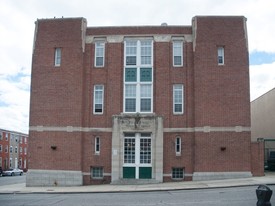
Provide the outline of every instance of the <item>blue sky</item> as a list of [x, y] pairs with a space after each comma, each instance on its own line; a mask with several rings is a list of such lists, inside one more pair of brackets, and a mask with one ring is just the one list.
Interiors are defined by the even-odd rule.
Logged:
[[256, 51], [249, 53], [249, 61], [250, 65], [255, 65], [268, 64], [272, 64], [270, 63], [275, 62], [275, 53], [271, 52], [271, 53], [260, 51], [262, 52], [254, 52]]
[[28, 133], [31, 64], [33, 40], [34, 28], [34, 23], [37, 18], [70, 17], [83, 17], [87, 19], [89, 26], [159, 25], [164, 22], [170, 25], [191, 25], [192, 16], [201, 15], [239, 15], [247, 17], [247, 24], [249, 44], [250, 70], [250, 88], [251, 100], [253, 100], [275, 87], [275, 26], [274, 22], [275, 16], [275, 0], [233, 0], [229, 1], [211, 0], [141, 0], [137, 1], [121, 0], [114, 1], [110, 0], [95, 1], [93, 0], [23, 0], [0, 0], [0, 93], [0, 128], [19, 132]]

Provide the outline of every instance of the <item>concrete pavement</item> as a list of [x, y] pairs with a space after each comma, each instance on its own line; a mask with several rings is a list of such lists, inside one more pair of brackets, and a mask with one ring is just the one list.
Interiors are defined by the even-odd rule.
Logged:
[[85, 193], [120, 192], [135, 192], [154, 191], [187, 190], [197, 189], [218, 188], [236, 187], [243, 186], [257, 186], [262, 184], [269, 185], [275, 185], [275, 173], [266, 173], [266, 175], [262, 177], [255, 177], [235, 179], [216, 180], [206, 181], [195, 181], [177, 182], [161, 183], [155, 184], [133, 185], [112, 185], [108, 184], [102, 185], [77, 186], [69, 187], [26, 187], [24, 183], [8, 185], [0, 186], [0, 194], [10, 194], [19, 193], [23, 194], [32, 193]]

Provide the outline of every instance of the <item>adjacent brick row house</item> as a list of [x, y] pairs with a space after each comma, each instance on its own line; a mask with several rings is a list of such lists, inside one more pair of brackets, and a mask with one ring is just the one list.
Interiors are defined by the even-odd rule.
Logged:
[[28, 135], [26, 134], [20, 133], [18, 132], [1, 129], [0, 130], [0, 167], [4, 170], [12, 168], [19, 168], [25, 170], [23, 171], [27, 171], [28, 167], [27, 153], [28, 147]]
[[29, 171], [27, 177], [27, 186], [48, 185], [75, 185], [113, 183], [178, 181], [246, 177], [253, 175], [252, 166], [251, 151], [249, 76], [248, 46], [246, 18], [239, 16], [197, 16], [192, 19], [192, 25], [184, 26], [169, 26], [165, 24], [158, 26], [92, 27], [87, 27], [87, 20], [82, 18], [40, 19], [36, 21], [32, 66], [29, 141]]

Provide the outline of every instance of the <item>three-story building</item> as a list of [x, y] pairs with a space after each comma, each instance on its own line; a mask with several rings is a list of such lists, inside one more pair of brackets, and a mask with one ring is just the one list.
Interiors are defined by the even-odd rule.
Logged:
[[44, 185], [72, 185], [114, 183], [137, 181], [155, 182], [247, 177], [252, 175], [250, 119], [249, 68], [246, 18], [239, 16], [197, 16], [192, 19], [192, 24], [187, 26], [169, 26], [165, 24], [158, 26], [92, 27], [87, 27], [87, 20], [82, 18], [40, 19], [36, 21], [32, 66], [32, 78], [31, 89], [29, 155], [30, 160], [27, 186]]

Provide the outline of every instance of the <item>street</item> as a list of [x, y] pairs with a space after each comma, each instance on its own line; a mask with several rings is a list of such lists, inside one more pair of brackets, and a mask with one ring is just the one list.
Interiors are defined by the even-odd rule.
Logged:
[[[7, 185], [15, 184], [20, 183], [25, 183], [26, 181], [26, 173], [23, 174], [25, 175], [19, 176], [0, 176], [0, 186]], [[0, 204], [1, 206], [1, 202]]]
[[[258, 187], [252, 186], [248, 187], [239, 187], [216, 189], [181, 190], [175, 191], [148, 192], [116, 193], [94, 193], [72, 194], [5, 194], [0, 195], [0, 205], [7, 206], [50, 206], [48, 205], [57, 206], [76, 206], [74, 205], [89, 206], [140, 206], [168, 205], [173, 206], [181, 205], [184, 206], [196, 205], [209, 206], [249, 206], [256, 205], [257, 200], [255, 190]], [[272, 196], [271, 201], [272, 205], [275, 205], [275, 198]], [[269, 186], [274, 192], [275, 186]]]

